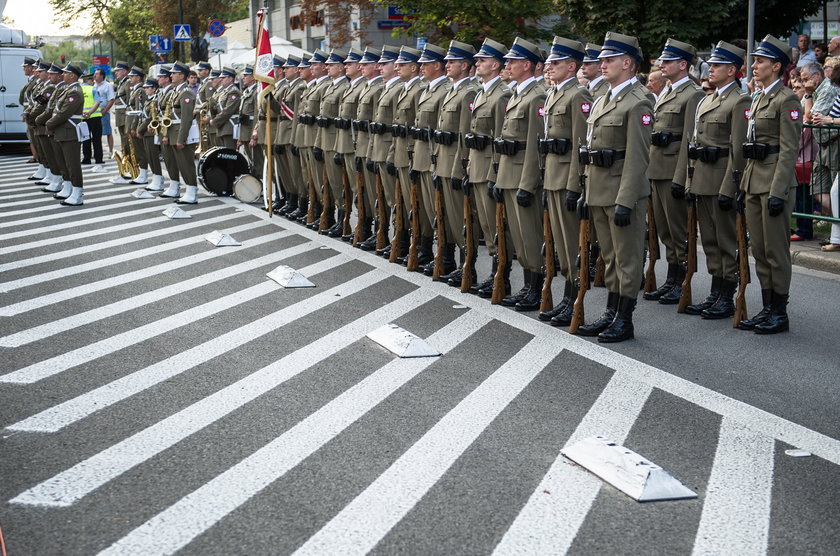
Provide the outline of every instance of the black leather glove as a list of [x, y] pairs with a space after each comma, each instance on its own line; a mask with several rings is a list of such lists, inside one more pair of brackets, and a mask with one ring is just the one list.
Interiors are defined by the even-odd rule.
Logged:
[[615, 207], [614, 222], [616, 226], [623, 227], [630, 225], [631, 221], [631, 209], [621, 205], [616, 205]]
[[672, 182], [671, 193], [674, 199], [680, 200], [685, 198], [685, 189], [682, 185]]
[[409, 171], [409, 177], [411, 182], [414, 183], [419, 183], [420, 176], [420, 172], [413, 169]]
[[433, 188], [437, 191], [442, 191], [442, 179], [438, 176], [433, 174], [432, 178], [432, 182]]
[[291, 146], [291, 151], [294, 156], [299, 157], [299, 148], [295, 146]]
[[458, 191], [462, 189], [462, 178], [451, 177], [451, 185], [453, 190]]
[[544, 210], [548, 210], [548, 191], [544, 189], [542, 193], [542, 197], [541, 199], [542, 203], [541, 205], [543, 209]]
[[334, 153], [333, 160], [334, 163], [339, 166], [343, 166], [344, 165], [344, 161], [343, 156], [341, 153]]
[[719, 194], [718, 199], [719, 208], [723, 211], [728, 211], [732, 209], [734, 205], [734, 199], [728, 195]]
[[494, 191], [495, 186], [495, 182], [489, 181], [487, 183], [487, 194], [490, 198], [495, 200]]
[[516, 200], [518, 205], [524, 207], [530, 207], [533, 202], [534, 198], [534, 194], [522, 189], [517, 190]]
[[501, 189], [494, 184], [492, 192], [493, 192], [493, 196], [494, 200], [498, 203], [503, 203], [504, 201], [504, 195], [502, 189]]
[[689, 206], [694, 206], [695, 202], [696, 204], [697, 196], [690, 189], [686, 189], [685, 192], [685, 198]]
[[738, 190], [736, 195], [735, 202], [737, 212], [743, 214], [745, 211], [745, 197], [746, 193], [745, 190]]
[[785, 200], [774, 196], [769, 196], [768, 201], [768, 211], [770, 216], [773, 217], [780, 215], [783, 211], [785, 206]]
[[315, 160], [319, 162], [324, 162], [324, 152], [321, 148], [315, 147], [313, 147], [313, 155]]
[[469, 181], [467, 177], [464, 177], [461, 183], [465, 196], [470, 196], [472, 191], [472, 185]]
[[578, 200], [576, 209], [577, 209], [578, 216], [580, 220], [588, 220], [589, 218], [588, 205], [585, 201], [585, 197], [582, 197]]
[[369, 159], [364, 163], [367, 169], [367, 170], [375, 175], [377, 172], [377, 168], [375, 162]]
[[361, 172], [363, 168], [363, 164], [362, 160], [364, 160], [360, 157], [356, 156], [354, 159], [355, 168], [357, 172]]
[[566, 210], [572, 212], [577, 210], [579, 199], [580, 201], [581, 195], [578, 191], [567, 190], [566, 195]]
[[392, 176], [396, 176], [397, 174], [397, 170], [394, 163], [392, 162], [386, 162], [386, 169], [388, 174]]
[[274, 154], [280, 156], [284, 154], [285, 150], [284, 145], [274, 145], [273, 150]]

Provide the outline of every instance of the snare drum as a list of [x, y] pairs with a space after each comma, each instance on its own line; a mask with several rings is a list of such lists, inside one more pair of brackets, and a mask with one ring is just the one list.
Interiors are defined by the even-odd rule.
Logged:
[[262, 187], [260, 180], [248, 174], [245, 174], [237, 177], [234, 183], [234, 197], [245, 203], [255, 203], [261, 197]]
[[250, 172], [250, 166], [245, 156], [233, 149], [217, 146], [209, 149], [200, 156], [197, 175], [199, 184], [208, 192], [216, 195], [229, 196], [234, 193], [234, 182], [237, 177]]

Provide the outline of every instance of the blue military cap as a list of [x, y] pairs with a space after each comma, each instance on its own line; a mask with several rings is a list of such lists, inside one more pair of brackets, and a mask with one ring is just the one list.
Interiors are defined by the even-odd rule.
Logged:
[[306, 54], [302, 56], [300, 61], [298, 65], [298, 68], [302, 69], [309, 68], [311, 67], [310, 60], [310, 54]]
[[400, 50], [398, 58], [395, 62], [396, 64], [417, 63], [420, 61], [421, 51], [407, 46], [403, 46]]
[[205, 61], [201, 61], [196, 64], [197, 69], [204, 70], [210, 70], [213, 68], [212, 67], [209, 62]]
[[399, 56], [400, 52], [398, 48], [394, 46], [388, 45], [384, 45], [382, 49], [380, 58], [378, 59], [378, 63], [395, 62]]
[[507, 59], [527, 59], [535, 64], [543, 62], [543, 59], [537, 46], [530, 42], [519, 37], [517, 37], [514, 42], [509, 51], [504, 57]]
[[282, 66], [285, 67], [298, 67], [301, 61], [301, 60], [298, 56], [291, 54], [289, 54], [287, 58], [286, 63]]
[[685, 60], [690, 64], [696, 56], [696, 50], [692, 45], [669, 38], [659, 58], [661, 60], [667, 61], [676, 60]]
[[773, 36], [768, 34], [759, 44], [758, 48], [753, 53], [753, 55], [763, 57], [775, 59], [781, 63], [783, 68], [790, 64], [792, 51], [791, 47]]
[[47, 62], [43, 60], [38, 60], [38, 64], [36, 72], [37, 71], [48, 71], [50, 68], [50, 63]]
[[361, 64], [365, 64], [376, 63], [380, 60], [382, 53], [380, 50], [373, 47], [366, 47], [364, 54], [362, 58], [359, 62]]
[[22, 66], [35, 66], [37, 62], [37, 60], [31, 57], [27, 56], [25, 56], [23, 61]]
[[171, 73], [181, 73], [187, 75], [189, 74], [190, 70], [189, 66], [187, 64], [177, 61], [172, 64]]
[[583, 43], [577, 40], [568, 39], [563, 37], [555, 36], [553, 42], [549, 56], [546, 59], [547, 62], [572, 58], [578, 62], [582, 62], [586, 54]]
[[746, 54], [746, 51], [738, 47], [720, 40], [711, 53], [710, 58], [706, 61], [709, 63], [723, 63], [732, 64], [739, 68], [743, 65]]
[[330, 52], [327, 59], [325, 63], [328, 64], [343, 64], [347, 57], [347, 52], [343, 50], [339, 49], [333, 48]]
[[221, 73], [221, 71], [217, 69], [212, 69], [209, 75], [210, 78], [219, 78]]
[[119, 69], [127, 71], [130, 71], [131, 67], [127, 62], [121, 61], [117, 61], [114, 67], [115, 70]]
[[72, 63], [68, 63], [65, 68], [62, 69], [62, 72], [68, 73], [72, 73], [79, 77], [84, 73], [80, 68], [80, 67]]
[[419, 60], [416, 60], [420, 63], [439, 62], [443, 62], [447, 51], [436, 45], [427, 42], [423, 49], [422, 54]]
[[137, 66], [133, 66], [129, 72], [129, 76], [135, 76], [144, 77], [145, 75], [145, 71], [141, 68]]
[[324, 51], [320, 49], [316, 49], [312, 56], [310, 60], [310, 64], [315, 63], [325, 63], [330, 55]]
[[144, 82], [143, 87], [151, 87], [158, 88], [158, 83], [153, 79], [146, 79]]
[[253, 75], [254, 73], [254, 66], [249, 64], [250, 65], [246, 65], [244, 70], [243, 71], [243, 75]]
[[230, 67], [223, 67], [220, 73], [220, 77], [227, 77], [236, 78], [237, 75], [236, 70]]
[[495, 58], [503, 62], [504, 60], [504, 56], [508, 53], [508, 49], [502, 44], [488, 38], [485, 38], [484, 42], [478, 52], [473, 57], [490, 58]]
[[642, 54], [640, 49], [638, 40], [634, 37], [613, 32], [607, 32], [602, 49], [598, 56], [599, 59], [613, 57], [623, 55], [628, 55], [635, 59], [638, 63], [642, 63]]
[[273, 68], [274, 67], [283, 67], [286, 61], [280, 56], [278, 55], [274, 55], [272, 61]]
[[447, 60], [466, 60], [472, 62], [473, 58], [476, 53], [475, 49], [471, 45], [458, 41], [452, 40], [448, 50], [444, 59]]
[[167, 65], [161, 65], [158, 71], [158, 76], [170, 77], [171, 71], [171, 66]]
[[600, 45], [592, 43], [587, 43], [585, 47], [585, 55], [583, 61], [584, 63], [588, 63], [599, 62], [598, 57], [603, 47]]
[[361, 60], [364, 55], [363, 51], [354, 47], [349, 50], [347, 57], [345, 61], [347, 63], [357, 63]]
[[51, 63], [49, 70], [48, 68], [48, 73], [57, 74], [61, 74], [62, 72], [62, 68], [57, 65], [53, 63]]

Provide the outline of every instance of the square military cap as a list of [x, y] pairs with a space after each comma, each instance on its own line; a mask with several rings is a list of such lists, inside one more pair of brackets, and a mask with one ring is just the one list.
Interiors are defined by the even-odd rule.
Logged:
[[476, 53], [475, 49], [470, 45], [459, 41], [451, 40], [449, 48], [444, 59], [447, 60], [466, 60], [471, 62]]
[[289, 68], [294, 67], [298, 67], [301, 61], [300, 57], [292, 54], [288, 54], [286, 62], [283, 67]]
[[792, 48], [788, 45], [773, 36], [768, 34], [759, 44], [757, 49], [753, 53], [753, 55], [763, 57], [775, 59], [781, 63], [783, 68], [787, 67], [791, 62]]
[[223, 67], [220, 73], [220, 77], [225, 77], [236, 78], [237, 75], [236, 70], [230, 67]]
[[119, 61], [115, 64], [114, 68], [115, 70], [122, 69], [120, 70], [130, 71], [131, 67], [127, 62], [121, 61]]
[[177, 61], [172, 64], [171, 73], [181, 73], [185, 75], [189, 74], [190, 70], [189, 66], [185, 63]]
[[254, 73], [254, 66], [249, 64], [247, 65], [246, 65], [243, 71], [243, 75], [253, 75]]
[[35, 66], [37, 62], [37, 60], [31, 57], [27, 56], [25, 56], [22, 65], [22, 67], [29, 66]]
[[419, 63], [442, 62], [444, 59], [447, 51], [436, 45], [427, 42], [418, 61]]
[[307, 53], [301, 57], [301, 59], [298, 65], [298, 68], [303, 69], [309, 68], [311, 67], [310, 60], [311, 55]]
[[395, 62], [396, 64], [419, 63], [422, 52], [419, 50], [408, 46], [404, 46], [400, 48], [399, 56]]
[[50, 63], [47, 62], [43, 60], [38, 60], [38, 63], [36, 71], [48, 71], [50, 68]]
[[339, 49], [335, 48], [331, 50], [325, 63], [328, 64], [341, 64], [345, 63], [348, 54], [346, 51]]
[[319, 63], [325, 63], [329, 57], [328, 53], [320, 49], [316, 49], [312, 56], [310, 60], [310, 64]]
[[524, 39], [517, 37], [508, 52], [504, 57], [507, 59], [528, 60], [535, 64], [543, 62], [539, 47], [536, 45]]
[[586, 54], [583, 43], [577, 40], [568, 39], [563, 37], [555, 36], [553, 42], [550, 55], [546, 58], [546, 62], [571, 58], [578, 62], [582, 62]]
[[163, 65], [159, 68], [158, 75], [159, 76], [170, 77], [171, 73], [171, 66], [169, 65]]
[[732, 64], [739, 68], [743, 65], [746, 54], [746, 51], [734, 45], [723, 41], [719, 41], [712, 51], [710, 58], [706, 61], [709, 63], [721, 63]]
[[376, 63], [380, 60], [382, 53], [380, 50], [373, 47], [366, 47], [362, 59], [358, 62], [361, 64], [365, 64]]
[[84, 73], [79, 66], [72, 63], [68, 63], [65, 68], [61, 71], [64, 73], [72, 73], [79, 77]]
[[144, 82], [143, 87], [149, 87], [158, 88], [158, 83], [153, 79], [146, 79]]
[[681, 42], [673, 38], [669, 38], [666, 43], [658, 60], [668, 61], [679, 60], [685, 60], [690, 64], [696, 56], [696, 48], [687, 43]]
[[489, 38], [486, 37], [481, 47], [474, 57], [479, 58], [495, 58], [501, 61], [504, 61], [504, 57], [508, 52], [507, 47]]
[[145, 75], [145, 71], [141, 68], [137, 66], [133, 66], [129, 72], [130, 77], [131, 76], [135, 76], [144, 77]]
[[388, 45], [383, 45], [380, 58], [379, 58], [378, 62], [381, 63], [395, 62], [399, 56], [400, 52], [398, 48], [394, 46]]
[[62, 68], [57, 65], [53, 63], [50, 66], [48, 73], [55, 74], [61, 74], [62, 72]]
[[212, 69], [209, 75], [209, 76], [211, 79], [220, 77], [221, 71], [217, 69]]
[[583, 61], [584, 63], [588, 63], [599, 62], [598, 57], [603, 47], [600, 45], [592, 43], [587, 43], [585, 47], [585, 55]]
[[196, 66], [197, 69], [202, 70], [210, 70], [213, 68], [212, 67], [209, 62], [205, 61], [200, 61]]
[[345, 63], [358, 63], [362, 58], [364, 54], [362, 50], [352, 47], [348, 52], [347, 59], [346, 57]]
[[635, 59], [640, 64], [642, 60], [642, 54], [639, 45], [638, 39], [634, 37], [613, 32], [607, 32], [605, 37], [604, 44], [598, 58], [600, 59], [624, 55], [628, 55]]
[[274, 55], [272, 61], [273, 68], [274, 67], [281, 67], [285, 64], [285, 60], [280, 56], [278, 55]]

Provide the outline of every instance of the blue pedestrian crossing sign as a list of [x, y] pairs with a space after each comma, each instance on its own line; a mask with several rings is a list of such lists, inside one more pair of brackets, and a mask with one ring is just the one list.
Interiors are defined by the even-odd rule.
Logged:
[[190, 41], [191, 35], [191, 29], [189, 24], [179, 24], [174, 26], [174, 41]]

